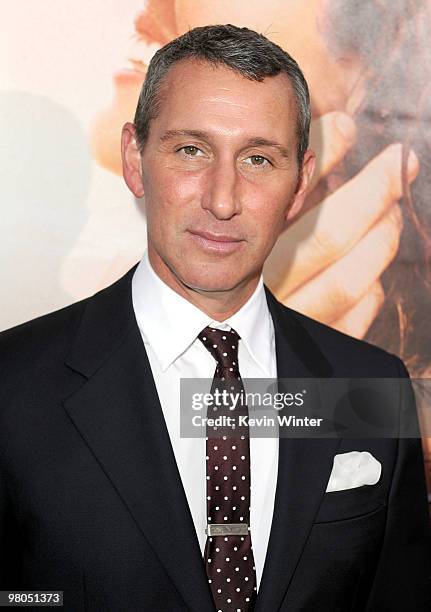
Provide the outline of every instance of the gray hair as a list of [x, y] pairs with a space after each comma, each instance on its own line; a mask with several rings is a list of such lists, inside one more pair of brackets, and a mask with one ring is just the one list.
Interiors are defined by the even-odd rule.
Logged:
[[170, 42], [156, 52], [150, 62], [145, 81], [141, 90], [134, 120], [139, 148], [142, 152], [149, 133], [151, 120], [156, 118], [159, 112], [162, 98], [161, 89], [168, 70], [177, 62], [188, 59], [202, 60], [215, 65], [225, 65], [248, 79], [262, 82], [264, 78], [282, 73], [286, 74], [292, 87], [296, 101], [297, 113], [297, 137], [298, 141], [297, 156], [299, 168], [301, 168], [305, 151], [308, 146], [311, 113], [308, 87], [303, 74], [296, 61], [280, 47], [261, 34], [247, 28], [241, 28], [228, 24], [197, 27]]

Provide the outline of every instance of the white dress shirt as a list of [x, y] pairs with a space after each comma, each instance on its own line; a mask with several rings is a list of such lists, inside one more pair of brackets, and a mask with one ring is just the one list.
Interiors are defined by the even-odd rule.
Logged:
[[[252, 295], [240, 310], [223, 322], [215, 321], [164, 283], [153, 270], [146, 251], [134, 274], [132, 282], [132, 295], [134, 312], [142, 335], [177, 464], [201, 549], [203, 555], [206, 539], [206, 439], [180, 437], [180, 378], [213, 378], [216, 365], [216, 361], [196, 336], [207, 326], [216, 327], [220, 329], [235, 329], [241, 338], [238, 351], [238, 363], [242, 378], [277, 378], [274, 326], [267, 304], [262, 277]], [[250, 437], [251, 502], [250, 508], [250, 525], [258, 589], [261, 580], [272, 520], [278, 468], [278, 438], [266, 438]]]

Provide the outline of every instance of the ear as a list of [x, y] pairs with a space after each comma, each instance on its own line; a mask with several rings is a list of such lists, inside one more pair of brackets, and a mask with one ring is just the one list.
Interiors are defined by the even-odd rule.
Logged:
[[121, 146], [123, 176], [126, 183], [130, 190], [137, 198], [141, 198], [144, 194], [144, 189], [142, 179], [142, 167], [140, 151], [137, 142], [135, 125], [129, 122], [122, 127]]
[[309, 149], [304, 154], [303, 162], [298, 181], [298, 186], [292, 201], [286, 213], [285, 219], [289, 223], [298, 215], [302, 208], [306, 197], [308, 188], [315, 169], [315, 154], [313, 150]]

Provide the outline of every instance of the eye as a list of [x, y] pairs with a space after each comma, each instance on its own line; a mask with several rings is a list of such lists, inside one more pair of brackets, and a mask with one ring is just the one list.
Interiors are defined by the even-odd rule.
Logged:
[[266, 166], [271, 165], [268, 159], [260, 155], [252, 155], [250, 156], [244, 160], [248, 165], [257, 166]]
[[201, 156], [198, 154], [202, 154], [202, 151], [197, 147], [192, 145], [188, 145], [183, 147], [182, 147], [178, 150], [182, 152], [187, 156], [190, 157], [196, 157]]

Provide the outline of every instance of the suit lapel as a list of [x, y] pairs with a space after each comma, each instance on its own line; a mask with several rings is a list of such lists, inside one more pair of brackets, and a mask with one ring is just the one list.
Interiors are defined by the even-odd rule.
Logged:
[[158, 557], [191, 611], [214, 610], [198, 541], [172, 448], [147, 356], [134, 315], [131, 299], [132, 269], [125, 277], [106, 290], [88, 301], [75, 341], [67, 360], [68, 366], [84, 375], [88, 380], [75, 394], [67, 399], [64, 405], [69, 416], [127, 507], [132, 517]]
[[[333, 459], [340, 443], [340, 439], [317, 439], [279, 438], [279, 452], [278, 473], [273, 518], [266, 558], [256, 606], [256, 612], [279, 609], [288, 587], [305, 544], [328, 481]], [[313, 339], [290, 311], [279, 304], [267, 289], [268, 305], [273, 319], [275, 331], [278, 378], [323, 378], [331, 376], [332, 368]], [[310, 384], [318, 388], [318, 382], [310, 380]]]

